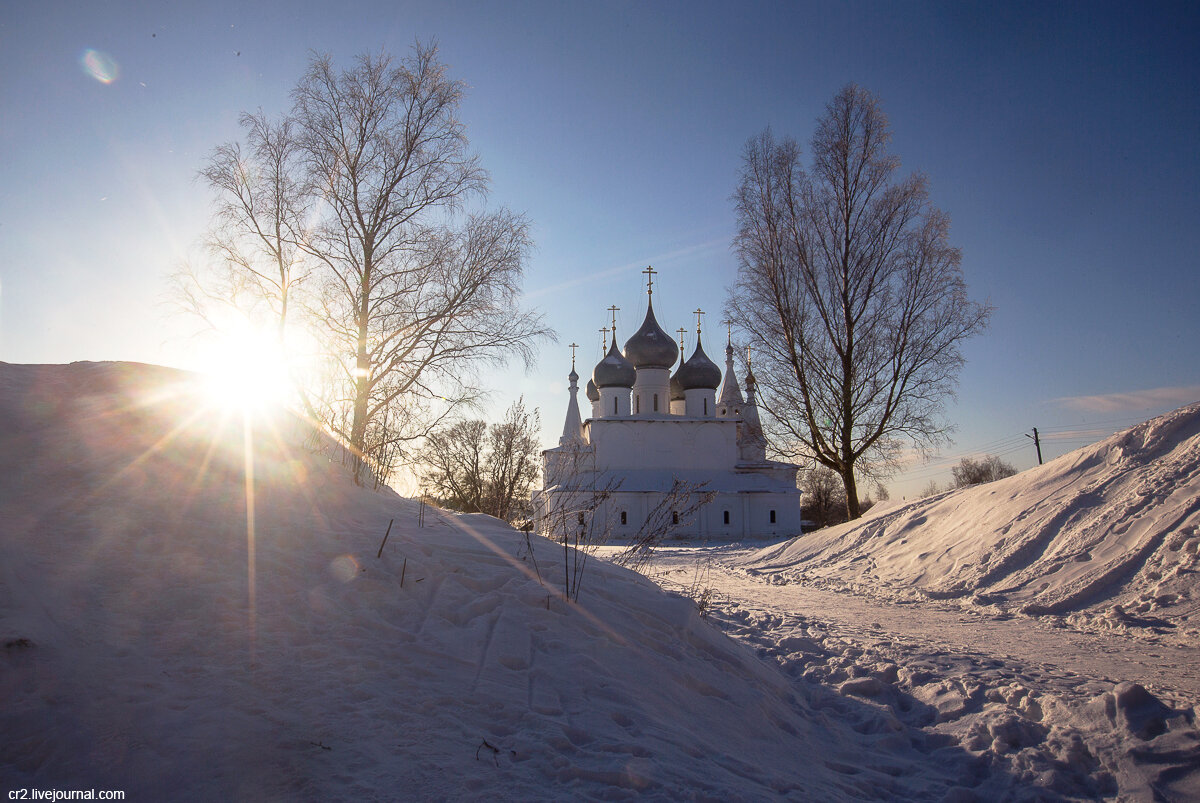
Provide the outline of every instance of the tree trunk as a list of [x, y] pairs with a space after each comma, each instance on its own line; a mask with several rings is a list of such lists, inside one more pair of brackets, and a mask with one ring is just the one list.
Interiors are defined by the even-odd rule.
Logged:
[[859, 518], [861, 514], [853, 468], [853, 464], [842, 464], [845, 466], [840, 473], [841, 475], [846, 494], [846, 508], [848, 519], [853, 520]]
[[366, 435], [370, 389], [370, 379], [369, 362], [366, 351], [367, 347], [367, 329], [364, 318], [359, 328], [357, 350], [354, 405], [350, 440], [354, 480], [356, 484], [362, 484], [361, 469], [367, 453]]

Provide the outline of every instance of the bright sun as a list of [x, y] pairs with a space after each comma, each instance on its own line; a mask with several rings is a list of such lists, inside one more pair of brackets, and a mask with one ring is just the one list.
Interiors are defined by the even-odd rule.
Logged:
[[214, 347], [207, 363], [205, 387], [210, 398], [219, 406], [247, 411], [260, 411], [283, 406], [288, 400], [290, 385], [287, 359], [274, 336], [247, 326], [224, 336]]

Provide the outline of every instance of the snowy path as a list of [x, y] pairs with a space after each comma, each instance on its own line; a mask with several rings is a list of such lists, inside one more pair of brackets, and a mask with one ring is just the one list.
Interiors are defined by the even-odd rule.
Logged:
[[1106, 688], [1119, 681], [1136, 681], [1165, 700], [1190, 705], [1200, 704], [1200, 649], [1158, 643], [1121, 634], [1086, 633], [1049, 624], [1045, 619], [1016, 616], [1001, 620], [943, 603], [895, 604], [796, 583], [776, 584], [727, 564], [752, 551], [722, 547], [710, 548], [680, 547], [661, 550], [648, 574], [668, 588], [690, 587], [694, 577], [700, 576], [699, 586], [713, 589], [713, 605], [724, 610], [734, 605], [743, 609], [782, 616], [800, 616], [821, 624], [829, 634], [862, 647], [881, 649], [889, 647], [904, 653], [946, 654], [1000, 659], [1010, 666], [1021, 665], [1050, 687], [1071, 688], [1084, 682]]
[[[1123, 633], [1080, 632], [1063, 627], [1058, 617], [992, 617], [939, 602], [891, 602], [794, 582], [775, 574], [758, 574], [739, 565], [752, 550], [729, 547], [681, 547], [662, 548], [645, 572], [662, 586], [700, 601], [711, 620], [819, 698], [823, 694], [847, 701], [837, 716], [862, 733], [890, 733], [913, 746], [929, 777], [971, 774], [969, 786], [1016, 799], [1200, 800], [1200, 732], [1195, 727], [1200, 701], [1200, 669], [1196, 648], [1165, 644]], [[952, 746], [971, 759], [946, 762], [939, 750]]]

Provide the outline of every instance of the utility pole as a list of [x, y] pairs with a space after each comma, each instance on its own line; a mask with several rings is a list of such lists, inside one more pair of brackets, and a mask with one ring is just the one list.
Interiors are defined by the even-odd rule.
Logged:
[[1039, 466], [1043, 464], [1042, 455], [1040, 447], [1040, 441], [1037, 428], [1034, 426], [1032, 436], [1026, 433], [1025, 436], [1030, 438], [1034, 441], [1037, 452]]

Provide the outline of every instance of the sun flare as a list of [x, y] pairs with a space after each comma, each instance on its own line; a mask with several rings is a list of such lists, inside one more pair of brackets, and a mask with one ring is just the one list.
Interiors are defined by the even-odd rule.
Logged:
[[287, 358], [276, 339], [272, 335], [246, 327], [240, 331], [227, 335], [214, 347], [205, 372], [205, 389], [212, 402], [224, 408], [248, 411], [264, 411], [284, 406], [289, 399], [290, 381]]

